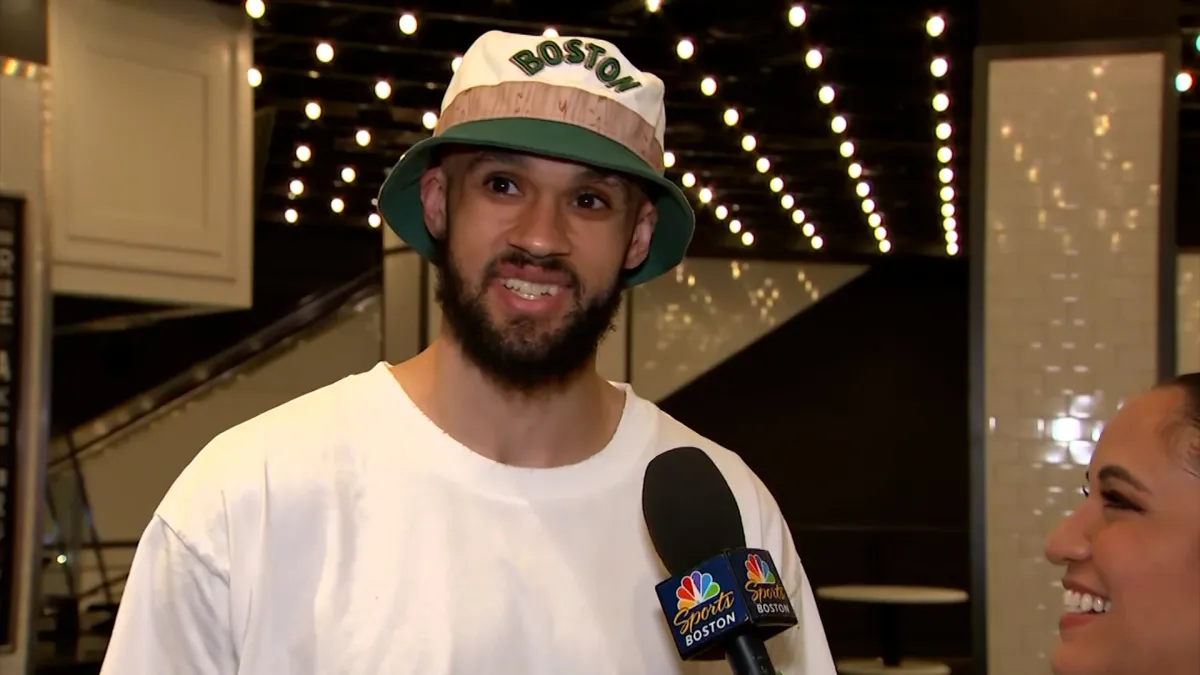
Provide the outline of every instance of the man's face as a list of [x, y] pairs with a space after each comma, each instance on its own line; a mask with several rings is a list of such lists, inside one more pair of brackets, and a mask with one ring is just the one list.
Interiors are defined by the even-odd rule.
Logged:
[[497, 383], [516, 392], [532, 393], [561, 383], [587, 365], [620, 306], [620, 271], [638, 266], [645, 258], [655, 219], [653, 206], [629, 180], [571, 163], [525, 155], [496, 152], [462, 151], [449, 154], [439, 166], [422, 176], [422, 196], [428, 229], [442, 244], [442, 258], [437, 260], [439, 300], [447, 326], [468, 357]]

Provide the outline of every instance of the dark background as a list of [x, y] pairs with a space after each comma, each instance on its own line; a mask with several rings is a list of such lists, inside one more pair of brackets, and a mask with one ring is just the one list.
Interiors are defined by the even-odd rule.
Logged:
[[[865, 583], [969, 588], [968, 501], [967, 262], [929, 259], [883, 262], [665, 400], [661, 407], [693, 430], [740, 454], [777, 497], [813, 586]], [[905, 650], [908, 656], [967, 657], [970, 653], [970, 614], [968, 605], [903, 608]], [[821, 612], [836, 657], [877, 656], [880, 650], [873, 609], [866, 606], [822, 601]]]

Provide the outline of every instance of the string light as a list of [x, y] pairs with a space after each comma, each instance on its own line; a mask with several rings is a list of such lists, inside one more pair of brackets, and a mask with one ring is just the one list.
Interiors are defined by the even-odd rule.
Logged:
[[[870, 196], [872, 192], [871, 184], [863, 178], [864, 168], [856, 156], [858, 148], [849, 136], [850, 120], [844, 113], [840, 113], [833, 107], [838, 95], [834, 85], [826, 83], [819, 86], [816, 93], [818, 101], [830, 109], [830, 129], [840, 140], [838, 147], [839, 155], [848, 161], [847, 172], [856, 196], [861, 200], [860, 206], [877, 241], [880, 252], [887, 253], [893, 248], [887, 237], [887, 230], [882, 227], [883, 217], [874, 198]], [[805, 55], [805, 64], [810, 70], [818, 71], [825, 63], [826, 55], [819, 49], [810, 45]], [[805, 28], [807, 16], [802, 7], [797, 11], [797, 6], [789, 10], [789, 23], [795, 28], [801, 29], [802, 38], [807, 44], [808, 40]], [[793, 18], [801, 19], [796, 22]]]
[[370, 131], [366, 129], [360, 129], [356, 131], [355, 138], [356, 143], [361, 147], [365, 147], [369, 145], [372, 137]]
[[949, 58], [939, 52], [945, 47], [938, 39], [945, 34], [947, 23], [941, 15], [933, 15], [926, 21], [926, 31], [933, 44], [933, 55], [929, 67], [935, 93], [931, 103], [935, 112], [934, 135], [940, 146], [935, 155], [939, 165], [937, 170], [938, 194], [947, 254], [953, 256], [959, 253], [959, 235], [955, 216], [956, 206], [955, 172], [951, 164], [954, 154], [949, 144], [955, 130], [949, 115], [951, 102], [946, 81], [950, 67]]
[[[798, 210], [795, 197], [784, 193], [779, 199], [781, 208], [790, 214], [794, 224], [803, 225], [801, 230], [814, 249], [819, 249], [823, 243], [819, 237], [814, 240], [816, 233], [816, 225], [806, 220], [806, 215], [802, 210]], [[746, 229], [740, 219], [729, 220], [730, 233], [741, 235], [740, 240], [743, 245], [750, 246], [755, 240], [754, 234]], [[696, 54], [695, 44], [689, 38], [682, 38], [677, 41], [676, 54], [682, 61], [692, 60]], [[705, 76], [699, 79], [700, 92], [707, 97], [715, 97], [720, 88], [717, 79], [712, 76]], [[735, 106], [727, 106], [720, 117], [727, 127], [738, 127], [742, 122], [741, 114]], [[807, 21], [807, 13], [801, 5], [795, 5], [788, 10], [788, 22], [794, 26], [801, 26]], [[754, 153], [761, 147], [758, 139], [753, 133], [743, 133], [739, 145], [746, 153]], [[770, 173], [771, 163], [767, 157], [759, 155], [755, 159], [755, 169], [761, 174]], [[782, 177], [774, 176], [768, 180], [768, 188], [775, 194], [782, 193], [785, 187]], [[730, 208], [719, 204], [713, 211], [718, 220], [725, 220], [730, 214]], [[695, 186], [695, 175], [686, 172], [682, 177], [682, 184], [688, 188]], [[706, 197], [711, 198], [711, 193], [701, 192], [701, 203], [707, 203]], [[816, 52], [811, 58], [821, 59], [820, 53]]]
[[[697, 177], [693, 172], [685, 171], [680, 176], [679, 182], [685, 189], [694, 190], [697, 201], [704, 206], [711, 206], [714, 217], [719, 221], [724, 221], [740, 208], [736, 205], [713, 204], [717, 199], [717, 189], [711, 185], [702, 185]], [[663, 155], [664, 166], [669, 169], [677, 165], [678, 160], [674, 152], [666, 151]], [[736, 235], [743, 232], [743, 224], [735, 218], [729, 222], [729, 229], [731, 233]], [[755, 237], [738, 239], [745, 247], [753, 243]]]
[[256, 67], [250, 67], [247, 72], [247, 81], [251, 87], [256, 88], [262, 84], [263, 78], [261, 71]]
[[318, 61], [326, 64], [331, 62], [335, 55], [335, 51], [332, 45], [327, 42], [320, 42], [315, 49], [315, 54]]

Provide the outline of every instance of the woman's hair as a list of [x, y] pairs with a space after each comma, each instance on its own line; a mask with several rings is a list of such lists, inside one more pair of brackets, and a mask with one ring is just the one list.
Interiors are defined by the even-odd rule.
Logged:
[[1200, 372], [1179, 375], [1160, 384], [1158, 388], [1175, 388], [1183, 393], [1183, 401], [1180, 413], [1180, 422], [1185, 425], [1188, 432], [1185, 437], [1189, 440], [1182, 444], [1188, 466], [1192, 472], [1200, 476]]

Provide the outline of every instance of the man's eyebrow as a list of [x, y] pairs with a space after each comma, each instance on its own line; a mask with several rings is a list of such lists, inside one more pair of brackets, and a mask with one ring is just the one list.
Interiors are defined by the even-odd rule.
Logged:
[[479, 165], [486, 162], [491, 162], [514, 165], [521, 165], [527, 162], [527, 158], [522, 154], [495, 150], [486, 150], [488, 151], [478, 152], [472, 156], [466, 167], [466, 171], [470, 171], [474, 169]]

